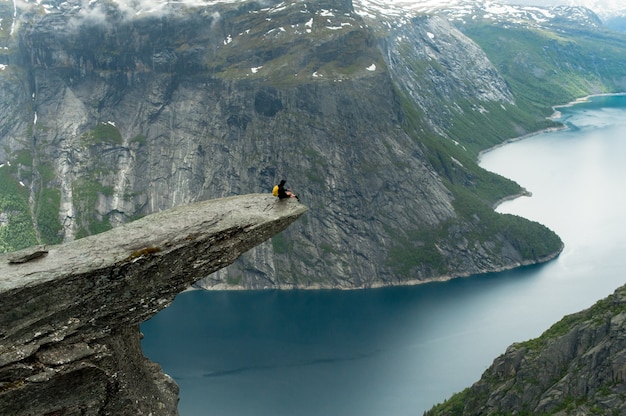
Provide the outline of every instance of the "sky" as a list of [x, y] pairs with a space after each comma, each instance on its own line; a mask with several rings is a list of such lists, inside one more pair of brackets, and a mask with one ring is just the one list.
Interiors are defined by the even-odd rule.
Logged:
[[599, 13], [606, 11], [611, 11], [622, 10], [626, 8], [626, 2], [623, 0], [500, 0], [501, 2], [511, 4], [523, 5], [546, 6], [561, 5], [584, 6]]
[[[580, 6], [584, 6], [600, 14], [626, 9], [626, 2], [623, 0], [492, 0], [497, 3], [504, 3], [516, 5], [547, 6], [563, 5]], [[394, 3], [421, 5], [430, 5], [444, 6], [448, 4], [456, 4], [460, 0], [382, 0]]]

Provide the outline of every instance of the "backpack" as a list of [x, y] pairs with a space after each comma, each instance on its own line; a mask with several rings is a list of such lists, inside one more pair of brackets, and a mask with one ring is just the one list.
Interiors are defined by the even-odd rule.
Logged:
[[275, 185], [272, 191], [272, 195], [276, 197], [278, 197], [278, 192], [279, 188], [278, 185]]

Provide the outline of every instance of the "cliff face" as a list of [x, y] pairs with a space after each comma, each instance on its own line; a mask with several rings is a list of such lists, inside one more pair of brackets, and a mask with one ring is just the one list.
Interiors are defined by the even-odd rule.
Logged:
[[159, 366], [144, 359], [140, 346], [139, 324], [170, 304], [176, 295], [201, 278], [231, 263], [244, 252], [280, 232], [307, 210], [295, 200], [279, 201], [267, 193], [213, 200], [179, 207], [148, 216], [101, 234], [64, 244], [0, 255], [0, 414], [12, 415], [55, 414], [133, 414], [176, 414], [178, 388], [172, 380], [161, 372]]
[[626, 368], [626, 285], [587, 310], [567, 316], [544, 333], [540, 338], [511, 346], [503, 355], [497, 358], [476, 384], [425, 414], [430, 415], [456, 415], [524, 414], [543, 415], [626, 414], [626, 404], [624, 400]]
[[[520, 187], [479, 169], [475, 160], [478, 150], [544, 125], [543, 118], [522, 105], [500, 70], [480, 47], [443, 17], [419, 15], [382, 16], [367, 2], [241, 2], [188, 6], [180, 4], [159, 5], [152, 11], [124, 9], [118, 2], [100, 1], [84, 5], [50, 1], [6, 13], [0, 57], [7, 65], [0, 73], [0, 165], [2, 209], [0, 249], [7, 251], [41, 242], [57, 243], [101, 232], [140, 216], [190, 202], [250, 192], [267, 192], [283, 177], [312, 209], [307, 221], [251, 251], [231, 267], [217, 273], [204, 283], [208, 287], [342, 287], [347, 288], [410, 283], [505, 269], [548, 259], [558, 254], [561, 244], [557, 236], [535, 223], [493, 214], [490, 207], [502, 197], [521, 192]], [[11, 20], [18, 22], [8, 35]]]

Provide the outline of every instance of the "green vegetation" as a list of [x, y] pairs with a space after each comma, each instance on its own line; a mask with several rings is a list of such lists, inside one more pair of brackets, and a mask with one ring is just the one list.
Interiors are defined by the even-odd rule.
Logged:
[[106, 187], [102, 185], [97, 181], [89, 178], [84, 178], [76, 181], [73, 185], [72, 196], [77, 212], [77, 222], [78, 226], [76, 238], [81, 238], [86, 236], [100, 233], [111, 229], [112, 227], [107, 216], [99, 220], [93, 215], [93, 210], [96, 205], [98, 195], [110, 195], [114, 190], [110, 187]]
[[[99, 123], [93, 130], [86, 132], [82, 135], [82, 138], [86, 144], [92, 145], [104, 143], [115, 145], [121, 145], [123, 142], [121, 134], [117, 128], [113, 125], [109, 123]], [[140, 136], [137, 136], [138, 139]]]
[[[267, 85], [279, 85], [283, 87], [309, 82], [313, 79], [320, 82], [330, 79], [357, 77], [361, 74], [367, 74], [365, 69], [374, 62], [379, 69], [385, 66], [372, 34], [358, 25], [345, 26], [340, 30], [325, 29], [330, 25], [325, 17], [313, 16], [313, 24], [316, 29], [311, 31], [307, 23], [312, 15], [302, 13], [296, 8], [291, 7], [272, 14], [272, 19], [266, 19], [263, 13], [251, 13], [243, 14], [233, 19], [231, 33], [236, 34], [218, 49], [218, 53], [204, 64], [209, 71], [221, 78], [230, 79], [257, 78], [262, 77]], [[182, 41], [178, 49], [182, 53], [189, 48], [188, 40]], [[277, 21], [285, 22], [281, 29], [277, 29]], [[318, 73], [318, 77], [312, 79], [312, 73]], [[257, 68], [256, 73], [251, 71], [252, 67]]]
[[474, 227], [472, 231], [466, 234], [466, 238], [479, 242], [505, 240], [518, 250], [522, 255], [524, 259], [535, 261], [559, 251], [562, 246], [562, 241], [555, 233], [539, 223], [514, 215], [496, 213], [473, 193], [461, 187], [452, 187], [455, 197], [454, 206], [457, 213], [463, 218], [474, 218]]
[[20, 185], [13, 173], [16, 168], [5, 165], [0, 170], [0, 215], [8, 222], [0, 223], [0, 252], [8, 252], [17, 250], [37, 244], [37, 240], [29, 209], [28, 201], [29, 193], [28, 189]]
[[271, 238], [272, 245], [273, 249], [276, 254], [288, 254], [293, 250], [292, 244], [287, 239], [283, 233], [279, 233]]
[[[601, 324], [611, 317], [626, 312], [626, 304], [615, 301], [615, 293], [606, 298], [599, 301], [590, 308], [580, 312], [566, 316], [547, 330], [539, 337], [519, 344], [523, 348], [527, 349], [531, 353], [540, 351], [549, 341], [566, 334], [571, 331], [574, 327], [583, 323], [588, 322], [595, 324]], [[626, 288], [621, 288], [623, 292]]]
[[496, 102], [487, 102], [481, 103], [481, 111], [476, 110], [471, 102], [465, 99], [461, 99], [454, 102], [463, 110], [454, 114], [451, 127], [448, 132], [451, 138], [460, 143], [475, 157], [483, 150], [501, 144], [504, 140], [516, 137], [527, 133], [560, 126], [560, 124], [546, 118], [543, 114], [539, 115], [535, 112], [529, 112], [518, 106], [506, 105]]
[[409, 232], [408, 237], [403, 237], [402, 233], [394, 232], [388, 234], [397, 236], [395, 244], [389, 251], [387, 261], [387, 266], [391, 267], [396, 274], [405, 278], [410, 278], [413, 274], [413, 270], [417, 267], [430, 270], [433, 275], [437, 275], [444, 274], [447, 270], [444, 259], [442, 255], [435, 245], [443, 239], [443, 233], [441, 229], [429, 229], [429, 230]]
[[61, 194], [58, 189], [49, 188], [45, 188], [39, 192], [35, 207], [35, 214], [41, 241], [48, 244], [57, 244], [62, 242], [62, 237], [60, 233], [61, 227], [59, 219], [59, 213]]
[[243, 275], [239, 273], [238, 272], [236, 276], [232, 276], [232, 271], [231, 274], [228, 274], [227, 279], [227, 284], [231, 286], [236, 286], [240, 285], [243, 279]]
[[134, 137], [129, 140], [129, 144], [137, 143], [139, 146], [143, 146], [144, 145], [147, 143], [147, 139], [146, 136], [140, 134]]
[[515, 96], [517, 105], [523, 113], [536, 117], [538, 122], [547, 115], [551, 114], [553, 105], [566, 103], [576, 98], [590, 94], [604, 92], [621, 92], [623, 85], [619, 83], [626, 75], [626, 59], [623, 52], [626, 48], [626, 35], [600, 30], [586, 30], [578, 28], [567, 28], [557, 31], [517, 27], [507, 27], [483, 24], [469, 24], [462, 29], [466, 34], [481, 46], [509, 85]]
[[[480, 112], [467, 110], [465, 124], [458, 123], [451, 132], [467, 138], [457, 141], [444, 138], [432, 133], [424, 132], [421, 126], [425, 125], [424, 116], [409, 99], [403, 97], [403, 106], [406, 116], [405, 130], [424, 146], [426, 156], [430, 163], [443, 179], [446, 186], [453, 195], [453, 202], [457, 218], [443, 223], [436, 229], [397, 230], [388, 234], [396, 236], [395, 244], [388, 253], [387, 264], [399, 275], [408, 278], [417, 266], [434, 274], [443, 274], [448, 270], [439, 248], [448, 245], [451, 239], [458, 238], [459, 232], [467, 241], [471, 248], [477, 245], [491, 246], [496, 257], [506, 243], [517, 249], [526, 261], [536, 261], [556, 253], [562, 248], [562, 242], [556, 234], [541, 224], [513, 215], [498, 214], [493, 209], [493, 205], [505, 197], [521, 193], [522, 189], [517, 183], [482, 169], [476, 162], [477, 153], [486, 147], [500, 143], [514, 133], [513, 126], [523, 122], [527, 126], [533, 125], [531, 115], [525, 118], [522, 111], [502, 108], [499, 103], [488, 110], [492, 117], [487, 124], [483, 115], [481, 119], [472, 117]], [[518, 114], [516, 123], [506, 118], [513, 113]]]
[[455, 394], [445, 401], [435, 406], [429, 411], [425, 412], [425, 416], [446, 415], [462, 415], [466, 403], [467, 397], [470, 393], [470, 389], [468, 388], [463, 391]]

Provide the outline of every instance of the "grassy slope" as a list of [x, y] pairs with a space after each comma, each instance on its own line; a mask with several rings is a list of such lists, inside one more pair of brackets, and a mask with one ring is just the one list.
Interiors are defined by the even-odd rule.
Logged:
[[592, 94], [611, 92], [621, 92], [626, 90], [626, 35], [603, 30], [589, 30], [566, 27], [553, 31], [537, 28], [504, 27], [496, 25], [483, 25], [477, 24], [464, 27], [465, 34], [477, 42], [486, 53], [508, 83], [515, 96], [518, 107], [533, 118], [540, 128], [543, 120], [552, 113], [552, 106], [569, 102], [576, 98]]

